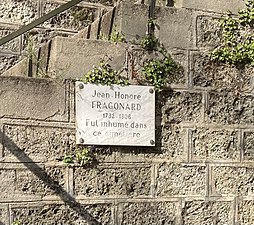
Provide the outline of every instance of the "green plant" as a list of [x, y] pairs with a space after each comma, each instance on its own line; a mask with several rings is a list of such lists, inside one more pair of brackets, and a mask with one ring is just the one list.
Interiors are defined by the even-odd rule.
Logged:
[[143, 73], [146, 80], [151, 84], [158, 90], [162, 89], [166, 84], [168, 75], [169, 76], [174, 76], [174, 75], [177, 71], [179, 69], [179, 65], [173, 60], [170, 54], [165, 54], [165, 51], [163, 51], [163, 58], [161, 59], [153, 59], [146, 61], [142, 70]]
[[92, 70], [85, 74], [81, 81], [85, 83], [90, 83], [106, 85], [116, 84], [121, 85], [128, 85], [129, 83], [128, 79], [126, 77], [122, 77], [120, 74], [120, 72], [112, 69], [110, 65], [106, 62], [105, 61], [101, 61], [98, 67], [94, 66]]
[[83, 149], [75, 152], [75, 154], [69, 154], [64, 156], [63, 162], [68, 165], [76, 162], [77, 163], [82, 166], [86, 164], [91, 163], [93, 159], [90, 152], [90, 149], [86, 147], [86, 148]]
[[90, 152], [88, 148], [84, 148], [83, 150], [76, 153], [76, 161], [82, 166], [87, 163], [88, 163], [92, 161], [92, 157], [90, 156]]
[[212, 60], [235, 65], [239, 67], [245, 66], [247, 64], [254, 66], [254, 35], [253, 31], [254, 21], [254, 2], [251, 0], [246, 1], [246, 9], [240, 10], [238, 13], [238, 17], [234, 17], [230, 14], [221, 20], [222, 38], [222, 44], [212, 51], [210, 55]]
[[19, 220], [15, 220], [14, 223], [13, 221], [11, 225], [22, 225], [22, 222]]
[[110, 41], [117, 43], [120, 42], [125, 42], [125, 38], [123, 34], [115, 29], [114, 29], [111, 34], [110, 37]]
[[140, 44], [142, 48], [143, 48], [147, 50], [155, 50], [157, 48], [158, 44], [158, 40], [153, 34], [149, 34], [147, 35], [142, 39]]

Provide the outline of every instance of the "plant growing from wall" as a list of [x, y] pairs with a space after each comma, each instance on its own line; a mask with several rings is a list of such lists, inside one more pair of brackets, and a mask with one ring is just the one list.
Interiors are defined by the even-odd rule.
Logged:
[[125, 42], [126, 40], [123, 34], [115, 29], [114, 29], [111, 34], [110, 37], [110, 41], [117, 43], [120, 42]]
[[90, 152], [90, 149], [86, 147], [81, 150], [76, 151], [74, 154], [69, 154], [64, 156], [63, 162], [68, 165], [73, 164], [71, 163], [76, 163], [80, 165], [81, 166], [83, 166], [92, 162], [93, 160], [93, 158]]
[[85, 74], [81, 80], [82, 82], [86, 83], [90, 83], [106, 85], [116, 84], [121, 85], [128, 85], [129, 83], [128, 79], [125, 77], [121, 76], [120, 71], [113, 70], [109, 64], [105, 61], [101, 61], [98, 67], [94, 66], [92, 70]]
[[230, 15], [227, 16], [221, 20], [222, 35], [223, 41], [222, 39], [222, 44], [212, 51], [210, 55], [212, 60], [224, 63], [235, 65], [238, 67], [242, 67], [248, 64], [254, 67], [254, 35], [253, 31], [254, 25], [254, 1], [248, 0], [246, 3], [246, 9], [240, 10], [237, 17]]

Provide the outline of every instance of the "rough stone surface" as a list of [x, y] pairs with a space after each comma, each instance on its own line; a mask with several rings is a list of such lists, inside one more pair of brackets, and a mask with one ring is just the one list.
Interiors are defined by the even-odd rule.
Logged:
[[0, 77], [2, 73], [12, 67], [18, 60], [18, 56], [13, 56], [8, 55], [4, 56], [0, 56]]
[[41, 162], [57, 160], [63, 160], [64, 156], [75, 148], [71, 146], [74, 141], [70, 139], [71, 133], [74, 133], [74, 130], [60, 128], [48, 127], [26, 126], [4, 125], [4, 136], [5, 134], [4, 143], [4, 161], [10, 161], [17, 160], [28, 161]]
[[213, 48], [220, 44], [221, 42], [221, 33], [220, 22], [218, 18], [209, 17], [205, 16], [198, 16], [197, 19], [197, 47], [202, 47]]
[[[115, 196], [113, 195], [132, 196], [146, 196], [150, 194], [150, 186], [151, 172], [150, 168], [116, 168], [118, 169], [108, 168], [86, 169], [82, 168], [75, 168], [74, 175], [74, 192], [76, 195], [95, 196], [104, 196], [108, 195]], [[86, 185], [82, 184], [86, 183]]]
[[251, 95], [244, 96], [242, 95], [235, 95], [234, 93], [230, 92], [222, 92], [220, 93], [212, 92], [209, 94], [208, 101], [208, 106], [207, 111], [208, 121], [223, 124], [253, 124], [254, 120], [253, 112], [254, 108], [254, 97]]
[[189, 122], [193, 121], [197, 122], [201, 120], [202, 95], [198, 93], [182, 92], [172, 92], [168, 91], [165, 95], [164, 97], [165, 99], [165, 103], [162, 108], [162, 112], [163, 116], [162, 119], [162, 123], [166, 124], [170, 123], [174, 123]]
[[253, 182], [253, 168], [224, 167], [214, 167], [213, 170], [212, 174], [213, 178], [213, 193], [216, 195], [236, 195], [247, 196], [251, 195], [252, 196], [254, 195]]
[[243, 151], [243, 159], [246, 160], [254, 160], [254, 132], [250, 131], [249, 132], [245, 132], [244, 135], [244, 139], [243, 144], [244, 142]]
[[191, 68], [192, 82], [194, 86], [205, 87], [210, 87], [217, 91], [224, 90], [230, 91], [236, 94], [243, 93], [248, 93], [252, 91], [253, 87], [252, 81], [253, 79], [253, 68], [248, 66], [244, 69], [240, 69], [230, 65], [225, 64], [219, 65], [212, 61], [206, 53], [194, 52], [191, 55], [192, 58], [191, 63]]
[[200, 166], [194, 167], [196, 166], [183, 166], [180, 164], [166, 163], [159, 166], [158, 172], [157, 195], [160, 196], [180, 196], [185, 195], [183, 196], [194, 195], [205, 195], [205, 167]]
[[64, 191], [64, 169], [62, 168], [54, 168], [50, 167], [44, 168], [36, 168], [36, 167], [30, 171], [28, 170], [18, 170], [17, 173], [16, 184], [17, 182], [17, 192], [23, 194], [33, 195], [37, 195], [41, 197], [44, 197], [48, 195], [57, 195], [61, 192], [62, 194]]
[[238, 142], [238, 132], [233, 130], [232, 131], [228, 130], [211, 130], [203, 128], [204, 129], [197, 129], [192, 131], [192, 157], [193, 161], [203, 159], [221, 160], [240, 161], [240, 152], [237, 147], [239, 143]]
[[121, 210], [121, 214], [119, 224], [122, 225], [128, 225], [132, 224], [139, 225], [147, 224], [152, 225], [161, 224], [174, 225], [176, 220], [176, 207], [174, 202], [146, 202], [142, 203], [127, 203], [123, 204], [120, 206]]
[[208, 201], [210, 202], [196, 201], [192, 201], [190, 202], [186, 202], [182, 212], [183, 218], [183, 224], [186, 225], [194, 225], [198, 224], [201, 225], [214, 224], [221, 225], [228, 224], [232, 224], [232, 220], [230, 216], [231, 214], [232, 203], [230, 202], [216, 202]]
[[254, 222], [254, 202], [252, 201], [243, 201], [239, 203], [238, 208], [238, 218], [239, 224], [250, 225], [252, 225]]
[[16, 175], [15, 170], [0, 170], [0, 178], [2, 183], [1, 184], [0, 189], [0, 193], [1, 199], [7, 199], [14, 193], [15, 189], [15, 185]]
[[68, 119], [68, 115], [66, 111], [67, 107], [65, 99], [66, 98], [65, 83], [61, 82], [60, 84], [50, 80], [34, 79], [9, 78], [0, 76], [0, 96], [1, 94], [0, 103], [1, 106], [0, 111], [0, 117], [15, 118], [50, 120], [56, 120], [63, 121]]
[[110, 205], [105, 204], [91, 205], [82, 205], [78, 207], [72, 207], [61, 205], [56, 204], [54, 205], [32, 206], [28, 206], [12, 207], [11, 212], [13, 216], [13, 221], [18, 220], [25, 224], [30, 225], [34, 225], [49, 224], [47, 225], [59, 224], [78, 225], [82, 224], [86, 225], [95, 224], [112, 224], [112, 217], [111, 212]]

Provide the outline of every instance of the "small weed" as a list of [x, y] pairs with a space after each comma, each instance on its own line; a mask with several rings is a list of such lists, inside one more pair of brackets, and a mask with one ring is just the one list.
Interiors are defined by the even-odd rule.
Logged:
[[110, 37], [110, 41], [117, 43], [120, 42], [125, 42], [125, 38], [123, 34], [120, 32], [114, 29], [111, 34]]
[[85, 74], [81, 81], [85, 83], [91, 83], [105, 85], [117, 84], [120, 85], [128, 85], [129, 83], [128, 79], [124, 77], [121, 76], [119, 71], [113, 70], [110, 65], [107, 62], [103, 61], [102, 60], [98, 67], [94, 66], [92, 70]]
[[157, 48], [158, 44], [158, 40], [154, 35], [150, 34], [147, 35], [142, 39], [140, 44], [142, 48], [146, 49], [147, 50], [155, 50]]
[[65, 155], [63, 161], [65, 164], [69, 164], [73, 163], [73, 156], [71, 155]]
[[91, 163], [93, 159], [90, 153], [90, 149], [88, 148], [84, 148], [84, 149], [80, 151], [76, 151], [76, 153], [74, 154], [69, 154], [65, 156], [64, 157], [63, 162], [68, 165], [75, 163], [79, 164], [80, 166], [84, 166], [86, 164]]
[[19, 220], [15, 220], [14, 223], [13, 221], [11, 225], [22, 225], [23, 223]]

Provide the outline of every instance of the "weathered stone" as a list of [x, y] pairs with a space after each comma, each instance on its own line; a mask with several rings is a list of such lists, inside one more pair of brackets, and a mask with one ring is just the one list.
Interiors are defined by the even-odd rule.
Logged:
[[180, 164], [168, 163], [164, 163], [166, 164], [161, 164], [158, 170], [157, 185], [157, 196], [177, 196], [182, 195], [186, 196], [191, 195], [200, 195], [204, 196], [206, 191], [205, 189], [206, 187], [205, 182], [206, 184], [206, 174], [204, 166], [184, 166]]
[[176, 206], [174, 202], [143, 202], [139, 203], [125, 203], [121, 205], [120, 206], [120, 213], [119, 224], [124, 225], [128, 225], [132, 224], [139, 225], [152, 225], [161, 224], [174, 225], [176, 221]]
[[111, 206], [108, 204], [83, 205], [77, 207], [73, 207], [69, 206], [67, 202], [66, 205], [54, 204], [55, 205], [23, 206], [16, 206], [11, 208], [12, 217], [13, 217], [12, 221], [19, 221], [25, 224], [30, 225], [37, 225], [46, 224], [44, 225], [59, 224], [78, 225], [82, 224], [86, 225], [95, 224], [112, 225], [112, 219]]
[[15, 190], [15, 186], [16, 176], [15, 170], [0, 170], [0, 178], [1, 182], [0, 189], [0, 197], [3, 201], [3, 199], [7, 199], [12, 196]]
[[108, 168], [86, 169], [77, 167], [74, 171], [74, 191], [75, 195], [96, 196], [113, 196], [117, 195], [128, 196], [140, 196], [149, 195], [150, 193], [151, 172], [150, 168]]
[[196, 129], [192, 131], [192, 158], [195, 162], [195, 160], [203, 160], [207, 159], [216, 160], [221, 160], [240, 161], [240, 151], [238, 147], [239, 146], [238, 139], [238, 131], [232, 130], [215, 130], [203, 128], [204, 129]]
[[165, 103], [162, 108], [162, 113], [163, 115], [162, 120], [162, 124], [174, 123], [189, 122], [197, 122], [201, 120], [202, 95], [200, 93], [180, 92], [169, 92], [163, 94], [165, 94], [164, 98], [165, 102]]
[[0, 103], [0, 117], [13, 118], [17, 118], [45, 120], [50, 120], [67, 121], [68, 119], [67, 104], [65, 98], [67, 94], [65, 90], [65, 82], [56, 82], [51, 80], [26, 78], [6, 77], [0, 76], [0, 96], [1, 94]]
[[16, 180], [17, 184], [16, 189], [17, 187], [17, 193], [21, 194], [36, 195], [42, 197], [44, 197], [50, 195], [58, 195], [59, 193], [63, 194], [64, 192], [64, 183], [65, 185], [64, 176], [64, 169], [62, 168], [58, 168], [48, 167], [44, 169], [45, 168], [33, 167], [35, 168], [31, 171], [27, 170], [17, 170], [17, 176]]
[[92, 40], [74, 39], [58, 37], [53, 40], [52, 44], [50, 61], [49, 66], [49, 72], [54, 72], [58, 77], [65, 78], [80, 78], [86, 73], [92, 69], [93, 65], [98, 67], [103, 58], [107, 57], [111, 59], [110, 64], [114, 70], [118, 70], [122, 69], [124, 65], [125, 61], [125, 52], [126, 50], [123, 44], [119, 45], [114, 43], [109, 42], [100, 40]]
[[185, 225], [201, 225], [216, 224], [220, 225], [225, 224], [232, 224], [231, 213], [232, 207], [232, 203], [230, 202], [218, 201], [219, 202], [205, 201], [207, 202], [199, 201], [189, 201], [191, 202], [186, 202], [184, 208], [182, 209], [183, 223]]
[[208, 101], [208, 106], [207, 110], [208, 120], [209, 122], [213, 122], [221, 124], [253, 124], [254, 122], [253, 110], [254, 108], [254, 97], [251, 95], [245, 95], [247, 96], [239, 95], [235, 95], [234, 93], [230, 92], [212, 92], [209, 94]]
[[252, 79], [253, 81], [253, 68], [247, 66], [243, 69], [236, 68], [235, 66], [226, 64], [217, 64], [211, 60], [209, 56], [206, 54], [198, 52], [199, 53], [191, 53], [191, 69], [192, 81], [194, 86], [207, 87], [211, 87], [217, 91], [222, 90], [227, 90], [232, 92], [236, 94], [243, 93], [250, 93], [253, 88]]
[[2, 74], [3, 73], [11, 67], [17, 62], [19, 57], [17, 56], [8, 55], [4, 56], [0, 56], [0, 77]]
[[222, 32], [220, 26], [220, 22], [218, 18], [215, 18], [207, 16], [198, 16], [197, 19], [197, 47], [202, 47], [213, 48], [217, 46], [221, 43], [221, 38]]
[[26, 24], [37, 18], [39, 16], [38, 7], [39, 1], [31, 0], [6, 0], [0, 2], [0, 18], [5, 20], [6, 21], [18, 23], [22, 24]]
[[106, 13], [106, 14], [102, 16], [101, 23], [100, 36], [99, 38], [104, 40], [108, 40], [110, 37], [111, 28], [111, 24], [113, 21], [113, 10], [110, 10], [110, 11]]
[[56, 160], [63, 160], [64, 156], [69, 153], [74, 147], [70, 138], [71, 133], [74, 133], [74, 130], [66, 129], [62, 128], [46, 127], [26, 126], [8, 125], [4, 125], [4, 161], [22, 160], [23, 162], [32, 160], [35, 162], [42, 162]]
[[212, 191], [214, 195], [238, 195], [245, 196], [254, 195], [253, 184], [253, 174], [254, 170], [253, 168], [235, 167], [213, 167], [212, 175], [213, 183], [212, 187], [213, 191]]
[[190, 10], [181, 8], [181, 9], [161, 7], [158, 7], [155, 12], [156, 22], [157, 26], [156, 27], [155, 34], [163, 45], [167, 48], [189, 48], [193, 47], [192, 40], [193, 31], [192, 26], [192, 11]]
[[239, 224], [247, 225], [251, 225], [254, 224], [254, 201], [248, 200], [250, 201], [243, 201], [239, 203], [238, 208], [238, 220]]
[[0, 224], [5, 225], [3, 224], [8, 224], [10, 220], [9, 220], [8, 205], [6, 204], [7, 205], [3, 204], [0, 204]]
[[246, 160], [254, 160], [254, 132], [245, 132], [244, 135], [244, 139], [243, 144], [244, 142], [243, 151], [243, 159]]
[[226, 13], [231, 12], [235, 13], [240, 9], [244, 8], [244, 1], [234, 0], [230, 1], [226, 1], [214, 0], [215, 1], [203, 0], [190, 1], [186, 0], [176, 0], [175, 5], [177, 7], [189, 8], [198, 9], [205, 11], [219, 12], [223, 12]]

